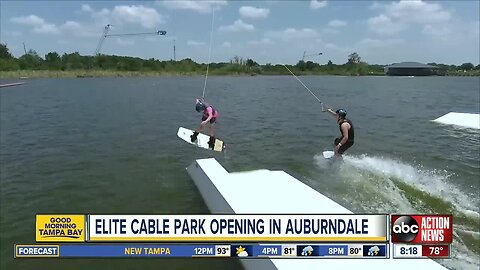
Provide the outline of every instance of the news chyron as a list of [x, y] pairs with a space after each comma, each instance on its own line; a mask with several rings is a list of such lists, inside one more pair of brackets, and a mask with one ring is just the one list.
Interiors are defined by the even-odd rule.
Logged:
[[43, 214], [37, 214], [36, 219], [36, 234], [35, 243], [14, 244], [14, 258], [144, 258], [179, 257], [192, 258], [196, 257], [249, 258], [303, 258], [307, 259], [352, 258], [374, 259], [399, 258], [448, 258], [450, 254], [453, 219], [452, 215], [398, 215], [376, 214], [259, 214], [159, 215]]

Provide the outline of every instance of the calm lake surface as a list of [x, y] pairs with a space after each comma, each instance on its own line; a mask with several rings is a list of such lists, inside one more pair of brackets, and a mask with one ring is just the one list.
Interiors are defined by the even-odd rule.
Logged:
[[478, 269], [480, 254], [479, 242], [480, 210], [480, 131], [436, 124], [432, 120], [452, 111], [476, 113], [480, 111], [480, 77], [372, 77], [304, 76], [299, 78], [321, 99], [335, 108], [345, 108], [355, 127], [355, 144], [348, 152], [341, 167], [326, 164], [321, 156], [323, 150], [330, 150], [332, 142], [339, 132], [333, 117], [322, 111], [317, 101], [291, 76], [209, 77], [206, 98], [220, 113], [215, 133], [229, 145], [226, 153], [218, 154], [188, 145], [176, 136], [178, 127], [197, 128], [201, 117], [194, 109], [194, 99], [202, 94], [204, 77], [50, 79], [29, 79], [25, 85], [1, 89], [0, 154], [0, 218], [1, 269], [162, 269], [243, 269], [237, 260], [196, 259], [68, 260], [13, 260], [13, 243], [35, 243], [35, 213], [176, 213], [210, 213], [185, 168], [196, 159], [214, 157], [231, 172], [259, 169], [281, 169], [351, 210], [360, 213], [454, 213], [455, 235], [451, 259], [439, 262], [452, 269]]

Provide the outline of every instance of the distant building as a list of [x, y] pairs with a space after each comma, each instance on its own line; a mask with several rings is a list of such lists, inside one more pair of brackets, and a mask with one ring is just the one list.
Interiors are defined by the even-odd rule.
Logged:
[[404, 62], [400, 63], [396, 63], [385, 67], [385, 74], [392, 76], [428, 76], [437, 74], [436, 70], [438, 69], [437, 67], [420, 63], [414, 62]]

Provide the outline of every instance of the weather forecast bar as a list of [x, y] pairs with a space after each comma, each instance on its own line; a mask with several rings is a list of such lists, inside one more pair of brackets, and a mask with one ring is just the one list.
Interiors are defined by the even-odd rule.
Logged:
[[138, 258], [153, 257], [229, 257], [254, 258], [348, 258], [388, 258], [388, 244], [382, 243], [380, 244], [276, 244], [216, 245], [210, 244], [190, 245], [168, 244], [164, 245], [152, 244], [90, 244], [32, 245], [15, 245], [15, 250], [14, 257], [19, 258], [46, 257], [50, 258], [54, 257], [61, 258], [97, 258], [120, 257]]
[[98, 244], [92, 245], [80, 244], [76, 245], [70, 244], [64, 244], [60, 245], [15, 245], [15, 258], [36, 257], [53, 257], [76, 258], [117, 257], [216, 257], [225, 257], [230, 254], [229, 246], [221, 245], [175, 245], [119, 244]]

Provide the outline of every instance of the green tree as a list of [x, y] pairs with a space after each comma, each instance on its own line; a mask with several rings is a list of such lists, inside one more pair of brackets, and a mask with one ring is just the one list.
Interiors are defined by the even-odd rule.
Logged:
[[192, 59], [188, 58], [179, 61], [178, 66], [178, 71], [183, 72], [193, 72], [197, 69], [197, 65]]
[[361, 59], [358, 53], [355, 52], [353, 53], [348, 56], [348, 60], [347, 63], [352, 63], [356, 64], [360, 63]]
[[362, 62], [358, 63], [356, 71], [356, 75], [368, 75], [369, 73], [369, 65], [365, 62]]
[[472, 70], [474, 67], [475, 66], [471, 63], [463, 63], [460, 67], [460, 69], [465, 70]]
[[14, 71], [19, 69], [20, 67], [18, 63], [14, 58], [10, 59], [1, 59], [0, 57], [0, 71]]
[[304, 60], [301, 60], [294, 66], [298, 69], [302, 71], [305, 71], [306, 69], [306, 64]]
[[153, 59], [155, 58], [149, 58], [151, 59], [145, 60], [143, 62], [143, 69], [151, 71], [159, 70], [158, 65], [158, 60]]
[[312, 71], [317, 68], [320, 66], [318, 64], [313, 62], [314, 61], [307, 61], [305, 65], [306, 70]]
[[22, 55], [19, 59], [19, 63], [20, 69], [28, 69], [37, 70], [41, 69], [43, 61], [43, 59], [38, 55], [36, 51], [35, 51], [31, 49], [27, 52], [27, 54]]
[[0, 42], [0, 71], [10, 71], [17, 70], [19, 69], [19, 65], [16, 60], [9, 51], [9, 50], [6, 44], [1, 44]]
[[9, 51], [9, 50], [6, 44], [4, 44], [0, 43], [0, 59], [12, 59], [14, 58]]
[[61, 69], [62, 63], [61, 59], [58, 53], [56, 52], [49, 52], [49, 53], [45, 55], [45, 64], [46, 64], [48, 69], [53, 70], [57, 70]]
[[61, 58], [63, 67], [67, 70], [79, 70], [84, 68], [84, 66], [82, 62], [82, 56], [77, 52], [69, 54], [65, 53], [64, 53]]
[[246, 66], [251, 67], [258, 66], [258, 63], [253, 60], [249, 58], [248, 60], [247, 58], [246, 65]]
[[[163, 61], [154, 58], [144, 59], [133, 57], [110, 55], [82, 56], [78, 52], [66, 53], [61, 56], [55, 52], [49, 52], [43, 60], [35, 51], [31, 50], [17, 59], [11, 54], [6, 44], [0, 44], [0, 71], [11, 71], [20, 69], [37, 70], [43, 69], [54, 70], [88, 70], [92, 68], [103, 70], [140, 71], [165, 71], [175, 73], [203, 74], [208, 64], [199, 64], [188, 58], [178, 61], [167, 60]], [[357, 52], [348, 55], [348, 60], [345, 64], [337, 65], [330, 60], [324, 66], [312, 61], [300, 61], [296, 64], [286, 66], [296, 74], [321, 74], [344, 75], [379, 75], [384, 74], [384, 65], [371, 65], [362, 61]], [[272, 65], [271, 63], [260, 65], [252, 59], [235, 56], [229, 62], [209, 63], [211, 73], [221, 75], [246, 73], [253, 74], [262, 74], [289, 75], [288, 70], [281, 64]], [[433, 62], [429, 65], [438, 67], [437, 74], [444, 75], [454, 74], [471, 75], [477, 75], [480, 69], [480, 65], [475, 66], [471, 63], [465, 63], [460, 66], [441, 64]], [[463, 74], [463, 70], [469, 70]]]

